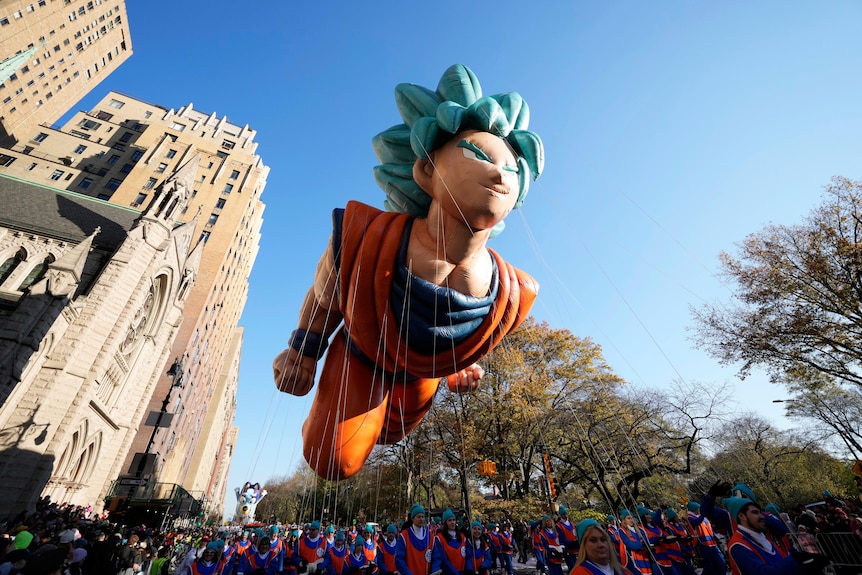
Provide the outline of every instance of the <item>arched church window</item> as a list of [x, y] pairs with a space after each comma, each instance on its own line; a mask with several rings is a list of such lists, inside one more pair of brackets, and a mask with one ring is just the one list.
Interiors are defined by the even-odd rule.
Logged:
[[26, 258], [27, 255], [25, 250], [21, 248], [13, 255], [5, 260], [0, 266], [0, 284], [6, 281], [17, 268]]
[[49, 267], [55, 260], [54, 256], [49, 254], [44, 260], [35, 266], [20, 285], [18, 289], [20, 291], [24, 291], [43, 278]]

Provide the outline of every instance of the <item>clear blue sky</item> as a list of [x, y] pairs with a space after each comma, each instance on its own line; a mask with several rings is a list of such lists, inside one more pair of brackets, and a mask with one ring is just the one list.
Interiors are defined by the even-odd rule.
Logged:
[[598, 2], [293, 2], [262, 0], [256, 2], [131, 0], [128, 5], [134, 55], [77, 107], [88, 110], [109, 88], [170, 108], [188, 104], [258, 130], [259, 153], [272, 171], [266, 189], [263, 235], [242, 323], [246, 328], [238, 398], [239, 445], [232, 465], [227, 505], [233, 507], [232, 487], [289, 473], [301, 458], [300, 427], [311, 400], [276, 393], [271, 377], [271, 360], [286, 344], [318, 258], [328, 239], [331, 209], [355, 198], [381, 207], [384, 193], [373, 182], [371, 137], [400, 120], [392, 98], [395, 84], [409, 81], [433, 87], [450, 64], [465, 63], [475, 71], [486, 94], [517, 90], [531, 106], [531, 126], [546, 143], [546, 172], [533, 186], [524, 208], [510, 216], [506, 232], [491, 244], [510, 261], [533, 274], [542, 285], [534, 315], [600, 343], [616, 372], [635, 384], [661, 388], [677, 378], [710, 383], [734, 382], [739, 409], [758, 411], [785, 427], [772, 400], [786, 394], [757, 373], [741, 384], [729, 369], [691, 347], [689, 306], [730, 297], [730, 290], [716, 279], [717, 254], [768, 223], [797, 223], [817, 202], [833, 174], [858, 179], [862, 132], [859, 24], [862, 8], [858, 2]]

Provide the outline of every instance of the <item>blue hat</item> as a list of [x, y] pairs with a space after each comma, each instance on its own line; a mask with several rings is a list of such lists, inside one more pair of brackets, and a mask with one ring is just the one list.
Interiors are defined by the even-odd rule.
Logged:
[[700, 504], [694, 501], [688, 501], [687, 506], [688, 511], [690, 511], [694, 513], [698, 513], [700, 509]]
[[476, 520], [471, 523], [471, 527], [482, 527], [482, 523], [480, 521]]
[[450, 509], [446, 509], [443, 514], [442, 517], [442, 521], [445, 523], [448, 519], [452, 518], [453, 520], [455, 517], [454, 512]]
[[755, 501], [749, 499], [737, 497], [728, 497], [723, 500], [724, 505], [733, 521], [737, 521], [738, 514], [746, 507], [750, 505], [754, 505], [760, 508], [760, 505]]
[[409, 517], [412, 521], [416, 515], [421, 514], [426, 515], [426, 511], [422, 506], [418, 504], [414, 504], [410, 509]]
[[758, 501], [750, 487], [745, 484], [740, 482], [735, 485], [732, 489], [732, 493], [736, 496], [737, 492], [741, 492], [741, 496], [747, 498], [752, 501]]
[[777, 504], [773, 503], [770, 503], [766, 505], [765, 510], [766, 511], [774, 515], [777, 515], [781, 513], [781, 509], [780, 508]]
[[602, 529], [598, 522], [593, 519], [586, 519], [576, 524], [576, 529], [578, 540], [582, 542], [585, 532], [589, 527], [594, 526], [600, 529]]
[[335, 541], [344, 541], [345, 539], [344, 533], [341, 531], [336, 532]]
[[646, 515], [651, 515], [652, 512], [647, 508], [643, 506], [639, 505], [636, 508], [638, 516], [642, 517]]
[[355, 540], [354, 541], [354, 546], [359, 545], [365, 546], [365, 541], [362, 536], [357, 536]]
[[375, 528], [371, 525], [369, 525], [367, 524], [364, 529], [365, 532], [369, 532], [373, 533], [374, 529]]
[[389, 524], [386, 530], [387, 535], [389, 533], [397, 534], [397, 529], [395, 525], [393, 524]]
[[325, 532], [328, 533], [334, 533], [335, 531], [334, 526], [330, 524], [327, 528]]
[[211, 541], [211, 542], [207, 544], [206, 549], [209, 550], [213, 550], [217, 552], [218, 552], [222, 550], [221, 540], [217, 540], [215, 541]]
[[562, 515], [568, 515], [568, 510], [566, 506], [562, 505], [560, 505], [559, 508], [559, 514]]
[[314, 521], [309, 525], [309, 529], [314, 529], [319, 530], [320, 528], [320, 522], [318, 521]]
[[615, 521], [616, 519], [617, 518], [613, 515], [608, 515], [606, 519], [606, 520], [610, 522], [611, 521]]
[[497, 527], [496, 523], [492, 522], [489, 522], [487, 525], [487, 529], [489, 530], [493, 530]]
[[676, 517], [677, 515], [676, 511], [672, 509], [668, 509], [664, 512], [669, 520], [670, 520]]
[[269, 528], [269, 532], [272, 534], [277, 534], [279, 530], [279, 529], [277, 525], [273, 525]]
[[620, 513], [620, 519], [624, 519], [629, 516], [631, 516], [631, 512], [627, 509], [622, 509]]

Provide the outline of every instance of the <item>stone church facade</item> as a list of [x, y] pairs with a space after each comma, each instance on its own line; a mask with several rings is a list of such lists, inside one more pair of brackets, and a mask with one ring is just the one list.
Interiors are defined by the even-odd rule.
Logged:
[[183, 319], [182, 309], [196, 278], [203, 247], [194, 231], [197, 222], [180, 223], [179, 216], [188, 205], [198, 162], [196, 155], [164, 182], [143, 211], [133, 209], [0, 174], [0, 416], [0, 474], [6, 496], [0, 499], [0, 517], [32, 507], [41, 495], [49, 495], [53, 501], [97, 506], [113, 481], [126, 471], [123, 466], [166, 364], [170, 364], [171, 349]]

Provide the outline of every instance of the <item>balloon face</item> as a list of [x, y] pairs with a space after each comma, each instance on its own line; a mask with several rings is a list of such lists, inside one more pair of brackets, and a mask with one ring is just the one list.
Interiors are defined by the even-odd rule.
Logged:
[[421, 178], [420, 184], [448, 215], [463, 221], [474, 231], [491, 229], [509, 214], [517, 202], [519, 190], [519, 169], [515, 154], [504, 140], [490, 133], [472, 130], [458, 133], [448, 143], [433, 153], [428, 165], [432, 172], [430, 177]]

